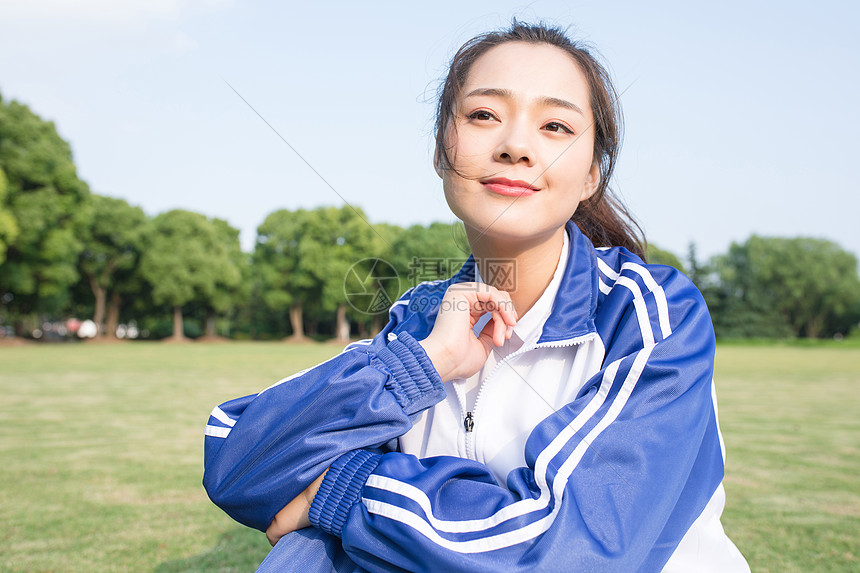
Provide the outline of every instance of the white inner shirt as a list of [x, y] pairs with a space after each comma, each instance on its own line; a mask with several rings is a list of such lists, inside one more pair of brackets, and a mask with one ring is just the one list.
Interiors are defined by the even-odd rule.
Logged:
[[[514, 328], [512, 336], [500, 347], [494, 346], [482, 369], [467, 379], [454, 379], [453, 382], [465, 396], [467, 411], [472, 411], [481, 385], [481, 381], [489, 375], [501, 360], [520, 349], [527, 343], [535, 343], [540, 334], [543, 325], [551, 313], [553, 303], [566, 268], [568, 259], [569, 243], [567, 230], [563, 234], [563, 243], [562, 248], [555, 272], [549, 284], [536, 302], [517, 322]], [[473, 328], [473, 332], [477, 335], [491, 318], [493, 313], [487, 313], [479, 319]], [[477, 264], [475, 270], [475, 282], [483, 283]]]

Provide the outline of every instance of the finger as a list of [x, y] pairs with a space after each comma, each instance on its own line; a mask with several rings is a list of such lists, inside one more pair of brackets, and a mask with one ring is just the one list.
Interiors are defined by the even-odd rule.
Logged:
[[507, 330], [508, 326], [505, 324], [505, 320], [499, 312], [494, 312], [493, 317], [495, 328], [494, 338], [497, 346], [503, 346], [507, 338]]
[[510, 326], [515, 326], [518, 320], [518, 315], [508, 292], [502, 291], [499, 306], [499, 310], [506, 324]]
[[487, 345], [491, 347], [495, 344], [496, 321], [492, 319], [486, 323], [481, 331], [479, 338]]
[[492, 338], [493, 329], [492, 322], [490, 320], [481, 332], [478, 338], [479, 342], [483, 345], [485, 352], [487, 356], [493, 352], [494, 342]]
[[484, 293], [484, 298], [478, 299], [481, 300], [487, 299], [485, 305], [489, 307], [486, 309], [500, 313], [502, 319], [506, 325], [513, 326], [516, 324], [518, 317], [509, 293], [490, 286], [490, 290]]

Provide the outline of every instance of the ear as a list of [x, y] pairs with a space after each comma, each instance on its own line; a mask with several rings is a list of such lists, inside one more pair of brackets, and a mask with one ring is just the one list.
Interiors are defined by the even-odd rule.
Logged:
[[593, 163], [584, 183], [583, 193], [580, 202], [587, 200], [596, 192], [599, 187], [600, 181], [600, 172], [599, 163]]

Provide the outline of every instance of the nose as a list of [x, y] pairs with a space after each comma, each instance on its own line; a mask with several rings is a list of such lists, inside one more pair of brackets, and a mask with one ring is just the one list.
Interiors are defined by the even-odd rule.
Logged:
[[521, 162], [529, 166], [533, 165], [535, 160], [534, 150], [525, 129], [520, 126], [513, 125], [506, 130], [494, 153], [494, 159], [500, 162], [512, 164], [516, 164]]

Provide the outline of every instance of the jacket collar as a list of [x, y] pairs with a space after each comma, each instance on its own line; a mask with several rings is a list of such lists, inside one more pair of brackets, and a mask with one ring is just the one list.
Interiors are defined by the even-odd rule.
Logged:
[[[583, 235], [575, 223], [569, 220], [566, 226], [570, 239], [567, 265], [554, 301], [550, 315], [543, 327], [537, 344], [561, 342], [584, 336], [596, 332], [595, 319], [598, 297], [598, 278], [596, 256], [590, 240]], [[474, 281], [475, 273], [474, 255], [470, 255], [464, 265], [451, 279], [449, 284]]]

